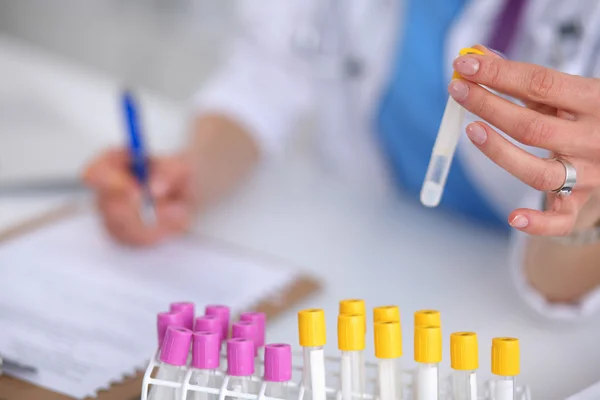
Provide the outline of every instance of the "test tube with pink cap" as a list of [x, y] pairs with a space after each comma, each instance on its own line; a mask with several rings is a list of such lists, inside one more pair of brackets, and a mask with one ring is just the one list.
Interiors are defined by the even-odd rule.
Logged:
[[289, 399], [289, 383], [292, 378], [292, 355], [291, 346], [287, 344], [270, 344], [265, 346], [264, 367], [264, 380], [266, 384], [265, 391], [265, 396], [283, 399]]
[[260, 377], [260, 359], [258, 356], [257, 337], [258, 327], [255, 323], [247, 321], [240, 321], [232, 325], [232, 338], [242, 338], [251, 340], [253, 344], [254, 348], [253, 352], [255, 365], [254, 370], [256, 375]]
[[266, 314], [262, 312], [249, 312], [240, 314], [240, 321], [253, 322], [257, 327], [255, 343], [258, 351], [258, 355], [260, 356], [265, 345], [266, 327]]
[[[241, 338], [234, 338], [227, 341], [227, 374], [229, 378], [228, 389], [235, 392], [248, 393], [254, 389], [252, 379], [254, 372], [254, 345], [253, 340]], [[242, 398], [232, 395], [233, 398], [243, 400]]]
[[195, 308], [194, 303], [190, 302], [174, 302], [176, 303], [171, 303], [170, 307], [170, 311], [175, 312], [179, 312], [184, 315], [184, 319], [185, 327], [190, 330], [194, 330], [194, 326]]
[[178, 312], [162, 312], [157, 314], [157, 329], [158, 345], [159, 349], [161, 348], [168, 328], [169, 326], [180, 327], [185, 327], [185, 317], [182, 313]]
[[[191, 367], [193, 368], [190, 380], [191, 384], [203, 387], [216, 388], [220, 388], [221, 382], [221, 378], [216, 374], [220, 364], [220, 332], [200, 331], [193, 332], [192, 355]], [[190, 391], [187, 396], [187, 400], [214, 400], [218, 399], [218, 395], [201, 392]]]
[[228, 306], [222, 305], [218, 305], [212, 304], [214, 305], [209, 305], [205, 307], [205, 315], [210, 315], [219, 317], [221, 321], [222, 331], [221, 329], [222, 334], [221, 339], [226, 341], [229, 337], [230, 309]]
[[[156, 374], [156, 379], [172, 382], [182, 382], [186, 374], [186, 368], [192, 337], [192, 331], [183, 327], [178, 327], [170, 326], [167, 329], [160, 352], [158, 370]], [[181, 388], [176, 388], [154, 385], [151, 389], [148, 400], [169, 400], [181, 398]]]

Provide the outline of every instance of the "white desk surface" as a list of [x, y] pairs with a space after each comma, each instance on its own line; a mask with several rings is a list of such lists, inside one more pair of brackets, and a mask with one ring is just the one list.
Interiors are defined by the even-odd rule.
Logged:
[[[202, 218], [201, 230], [209, 235], [225, 239], [284, 258], [319, 276], [325, 284], [325, 291], [301, 306], [324, 307], [328, 316], [329, 352], [336, 353], [335, 319], [339, 300], [350, 297], [365, 298], [369, 305], [398, 304], [402, 310], [405, 359], [412, 359], [412, 312], [425, 307], [442, 310], [445, 339], [452, 331], [471, 330], [479, 333], [481, 369], [483, 375], [488, 375], [491, 337], [496, 336], [516, 336], [522, 340], [522, 379], [531, 385], [535, 399], [546, 400], [563, 399], [600, 379], [600, 318], [574, 326], [563, 326], [536, 318], [523, 304], [513, 290], [507, 267], [507, 240], [473, 226], [466, 226], [457, 221], [408, 202], [378, 197], [346, 186], [319, 170], [306, 154], [289, 158], [281, 167], [267, 168], [233, 198]], [[118, 137], [117, 114], [112, 105], [118, 87], [109, 80], [63, 64], [63, 74], [68, 73], [70, 96], [58, 103], [77, 125], [99, 127], [86, 133]], [[144, 99], [149, 129], [158, 149], [172, 148], [181, 140], [182, 108], [148, 95]], [[0, 230], [53, 207], [65, 200], [58, 195], [49, 197], [0, 199]], [[297, 335], [296, 314], [291, 311], [272, 324], [268, 333], [270, 341], [289, 341], [295, 344]], [[36, 56], [38, 69], [29, 73], [42, 77], [60, 73], [59, 64], [50, 59], [42, 64], [42, 56]], [[449, 364], [448, 340], [445, 340], [444, 363]], [[94, 112], [90, 113], [89, 104], [94, 104]]]

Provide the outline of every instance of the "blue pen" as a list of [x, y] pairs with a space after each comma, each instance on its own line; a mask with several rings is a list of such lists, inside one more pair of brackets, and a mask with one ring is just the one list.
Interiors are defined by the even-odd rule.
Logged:
[[154, 205], [149, 186], [149, 176], [148, 159], [145, 151], [140, 123], [135, 100], [133, 94], [126, 89], [123, 93], [122, 104], [127, 125], [129, 137], [129, 148], [131, 160], [131, 171], [139, 183], [142, 189], [142, 208], [139, 212], [143, 222], [148, 225], [155, 225], [157, 220]]

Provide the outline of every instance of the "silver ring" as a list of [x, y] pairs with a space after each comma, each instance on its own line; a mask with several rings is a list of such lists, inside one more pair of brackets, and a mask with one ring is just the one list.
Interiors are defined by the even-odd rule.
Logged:
[[559, 162], [564, 166], [565, 172], [565, 178], [564, 182], [561, 187], [553, 191], [551, 191], [559, 196], [565, 196], [563, 197], [569, 196], [572, 192], [576, 184], [576, 180], [577, 176], [576, 170], [573, 165], [569, 162], [561, 159], [555, 158], [555, 160]]

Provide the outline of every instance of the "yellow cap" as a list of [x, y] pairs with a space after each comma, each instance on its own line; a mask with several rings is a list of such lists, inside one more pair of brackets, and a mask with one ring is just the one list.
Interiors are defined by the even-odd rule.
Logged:
[[496, 375], [505, 376], [515, 376], [520, 374], [520, 348], [518, 339], [512, 338], [494, 338], [492, 342], [492, 373]]
[[365, 301], [360, 299], [348, 299], [340, 301], [339, 306], [339, 314], [355, 314], [366, 315], [366, 310]]
[[375, 348], [375, 356], [378, 358], [388, 359], [402, 357], [402, 338], [400, 322], [398, 321], [382, 321], [380, 322], [376, 322], [374, 326]]
[[340, 314], [338, 317], [338, 346], [341, 351], [360, 351], [365, 349], [365, 341], [364, 322], [365, 316], [361, 314]]
[[313, 347], [324, 346], [326, 343], [326, 326], [324, 309], [307, 309], [299, 312], [298, 315], [299, 342], [302, 347]]
[[392, 321], [400, 321], [400, 316], [399, 307], [390, 305], [388, 306], [383, 306], [377, 307], [373, 309], [373, 317], [374, 323]]
[[365, 301], [360, 299], [348, 299], [340, 301], [339, 306], [339, 314], [349, 314], [347, 315], [359, 314], [365, 316], [364, 323], [364, 331], [366, 334], [366, 308]]
[[465, 370], [470, 371], [478, 369], [478, 342], [476, 333], [470, 332], [460, 332], [451, 334], [450, 341], [451, 367], [456, 370]]
[[419, 326], [415, 328], [414, 341], [414, 357], [416, 362], [423, 363], [439, 363], [442, 359], [442, 339], [441, 328], [438, 326]]
[[441, 321], [440, 312], [435, 310], [420, 310], [415, 313], [414, 318], [414, 324], [415, 328], [421, 326], [441, 326]]
[[[473, 54], [484, 55], [485, 53], [480, 50], [473, 48], [464, 48], [459, 52], [459, 56], [464, 56], [469, 54]], [[461, 78], [460, 74], [459, 74], [455, 71], [452, 79], [459, 79]]]

